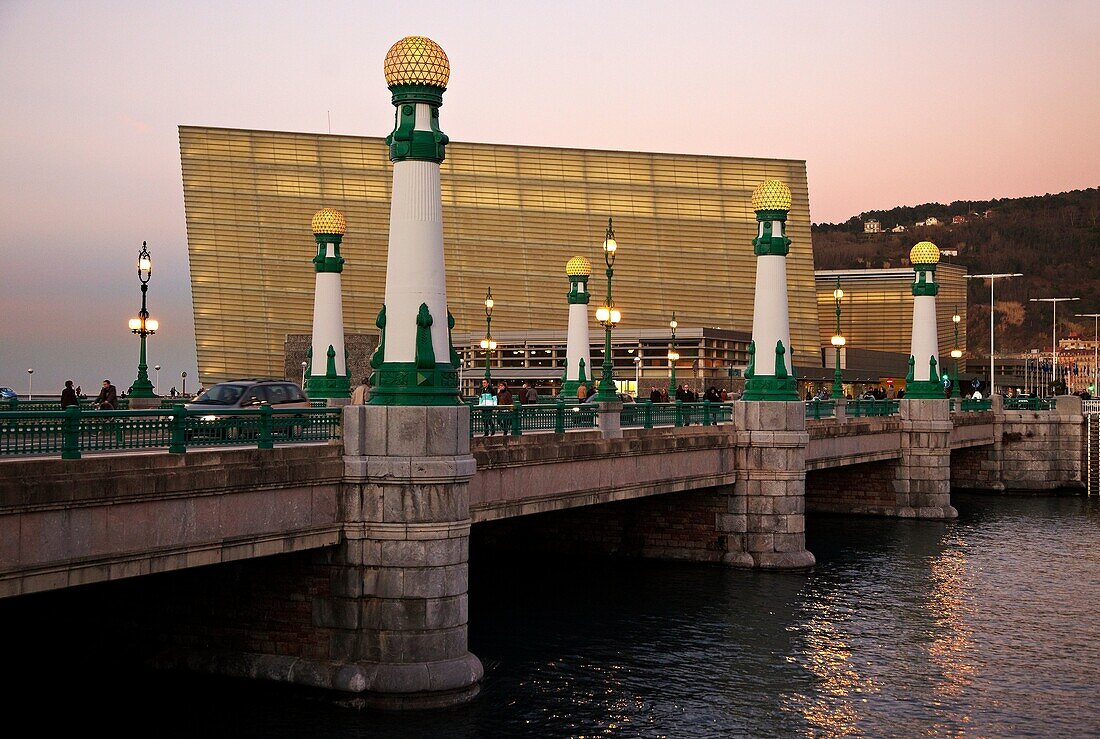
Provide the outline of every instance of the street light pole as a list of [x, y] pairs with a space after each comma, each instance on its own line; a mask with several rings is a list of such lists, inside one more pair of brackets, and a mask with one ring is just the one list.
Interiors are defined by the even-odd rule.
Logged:
[[486, 334], [485, 338], [481, 340], [480, 345], [485, 351], [485, 366], [484, 379], [491, 383], [490, 358], [492, 352], [496, 347], [496, 342], [492, 339], [491, 332], [491, 318], [494, 305], [494, 301], [491, 295], [491, 287], [488, 287], [484, 302], [486, 319]]
[[613, 267], [617, 250], [617, 243], [614, 237], [613, 220], [609, 217], [603, 245], [606, 266], [607, 288], [606, 304], [597, 309], [597, 320], [605, 329], [605, 341], [603, 363], [603, 373], [596, 399], [599, 403], [618, 400], [614, 378], [611, 339], [612, 328], [621, 321], [621, 312], [615, 308], [612, 296], [612, 287]]
[[670, 364], [670, 380], [668, 389], [668, 393], [670, 401], [676, 399], [675, 395], [676, 391], [676, 363], [679, 359], [679, 355], [676, 349], [676, 330], [678, 326], [675, 316], [675, 312], [673, 312], [671, 321], [669, 323], [671, 331], [671, 341], [668, 356]]
[[28, 378], [28, 401], [33, 401], [33, 378], [34, 368], [27, 368]]
[[994, 388], [994, 341], [995, 329], [994, 318], [995, 314], [994, 305], [994, 287], [996, 279], [1001, 278], [1009, 278], [1023, 276], [1022, 273], [990, 273], [992, 274], [967, 275], [968, 279], [990, 279], [990, 296], [991, 300], [990, 307], [990, 376], [989, 395], [992, 395]]
[[142, 306], [137, 318], [129, 319], [129, 329], [140, 337], [140, 349], [137, 380], [132, 385], [130, 397], [143, 398], [155, 398], [154, 388], [148, 377], [148, 369], [146, 355], [146, 341], [148, 336], [155, 334], [159, 327], [158, 321], [149, 318], [149, 313], [147, 309], [147, 298], [148, 284], [151, 278], [151, 263], [150, 254], [147, 248], [147, 242], [144, 242], [139, 253], [137, 273], [141, 284]]
[[1090, 314], [1074, 314], [1078, 317], [1094, 317], [1094, 380], [1092, 394], [1094, 397], [1100, 395], [1100, 364], [1097, 363], [1100, 358], [1100, 313], [1094, 313]]
[[835, 302], [836, 331], [830, 342], [835, 348], [835, 363], [833, 389], [833, 398], [838, 399], [843, 397], [843, 391], [841, 367], [841, 348], [846, 344], [846, 339], [841, 333], [841, 300], [844, 294], [841, 288], [840, 276], [837, 275], [835, 288], [833, 294]]
[[306, 374], [308, 363], [307, 361], [301, 361], [301, 381], [303, 389], [305, 388]]
[[162, 366], [158, 364], [154, 366], [156, 373], [156, 385], [154, 389], [154, 393], [159, 396], [159, 373]]
[[[960, 359], [963, 353], [959, 344], [959, 325], [961, 318], [956, 306], [952, 319], [954, 330], [954, 343], [951, 355], [954, 360], [954, 378], [952, 394], [953, 397], [960, 397], [961, 391], [959, 384], [958, 368]], [[1026, 359], [1025, 361], [1025, 376], [1026, 374]]]
[[1053, 308], [1052, 335], [1052, 356], [1053, 360], [1052, 375], [1052, 390], [1053, 394], [1057, 394], [1057, 386], [1059, 369], [1058, 364], [1057, 341], [1056, 335], [1057, 325], [1057, 304], [1060, 302], [1069, 302], [1081, 300], [1079, 297], [1059, 297], [1055, 298], [1031, 298], [1029, 302], [1048, 302], [1052, 304]]

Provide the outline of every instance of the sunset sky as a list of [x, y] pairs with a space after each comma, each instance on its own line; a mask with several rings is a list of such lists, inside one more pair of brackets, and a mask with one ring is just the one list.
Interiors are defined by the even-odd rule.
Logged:
[[1040, 194], [1100, 185], [1100, 2], [621, 2], [384, 3], [64, 2], [0, 0], [0, 383], [27, 392], [27, 367], [35, 367], [35, 390], [56, 393], [68, 376], [93, 393], [104, 376], [124, 390], [134, 379], [138, 342], [125, 327], [141, 301], [133, 262], [144, 239], [155, 259], [150, 308], [163, 330], [150, 340], [150, 364], [162, 363], [162, 391], [196, 372], [177, 130], [179, 124], [326, 132], [360, 135], [386, 135], [393, 113], [381, 71], [387, 47], [406, 34], [427, 34], [447, 50], [452, 66], [443, 127], [453, 140], [806, 159], [813, 221], [841, 221], [861, 211], [904, 204]]

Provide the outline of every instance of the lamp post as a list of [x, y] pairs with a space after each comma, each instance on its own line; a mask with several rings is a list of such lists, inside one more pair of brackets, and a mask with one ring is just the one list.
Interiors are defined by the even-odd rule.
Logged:
[[1097, 360], [1100, 359], [1100, 329], [1100, 313], [1093, 313], [1089, 314], [1074, 314], [1078, 317], [1090, 317], [1094, 318], [1094, 379], [1092, 393], [1093, 396], [1100, 394], [1100, 365]]
[[841, 366], [841, 350], [847, 341], [841, 333], [841, 300], [844, 294], [841, 288], [840, 275], [836, 279], [836, 286], [833, 293], [835, 303], [836, 331], [830, 341], [835, 349], [835, 365], [833, 387], [833, 398], [838, 399], [843, 397], [843, 392]]
[[1057, 297], [1055, 298], [1031, 298], [1029, 302], [1048, 302], [1052, 304], [1053, 308], [1052, 333], [1052, 355], [1053, 361], [1051, 382], [1052, 380], [1053, 393], [1057, 395], [1057, 384], [1059, 377], [1058, 357], [1056, 332], [1057, 322], [1057, 303], [1064, 302], [1078, 301], [1080, 297]]
[[181, 394], [186, 397], [186, 385], [187, 371], [183, 371], [181, 374]]
[[480, 345], [485, 352], [485, 366], [484, 379], [491, 383], [491, 379], [490, 360], [491, 354], [496, 348], [497, 344], [491, 337], [491, 320], [493, 308], [495, 303], [491, 295], [491, 286], [487, 290], [484, 302], [486, 321], [486, 334], [485, 338], [481, 340]]
[[612, 296], [612, 287], [613, 267], [617, 251], [617, 244], [614, 235], [612, 218], [609, 217], [603, 245], [606, 266], [607, 286], [606, 304], [598, 308], [596, 312], [597, 321], [605, 327], [605, 335], [603, 365], [603, 372], [596, 398], [597, 403], [618, 400], [614, 381], [611, 339], [612, 329], [621, 321], [621, 312], [615, 308]]
[[34, 368], [27, 368], [28, 378], [28, 401], [33, 401], [33, 378]]
[[668, 357], [670, 365], [670, 378], [668, 392], [670, 400], [675, 400], [676, 384], [676, 363], [679, 359], [679, 355], [676, 349], [676, 330], [678, 326], [675, 316], [675, 312], [673, 312], [669, 325], [671, 330], [671, 341], [668, 353]]
[[156, 379], [155, 394], [159, 395], [159, 373], [161, 369], [161, 365], [158, 364], [153, 367], [156, 372]]
[[959, 361], [963, 353], [959, 344], [959, 325], [961, 321], [961, 315], [959, 314], [956, 306], [952, 319], [954, 331], [954, 341], [953, 348], [950, 353], [954, 361], [954, 377], [952, 397], [961, 397], [961, 390], [959, 386], [959, 378], [958, 373]]
[[130, 398], [151, 398], [155, 397], [153, 386], [148, 377], [148, 369], [146, 357], [146, 341], [148, 336], [155, 334], [159, 327], [158, 321], [149, 318], [149, 313], [147, 309], [147, 298], [148, 284], [151, 278], [151, 263], [150, 254], [147, 248], [147, 243], [143, 241], [142, 247], [139, 253], [137, 271], [141, 285], [142, 303], [138, 317], [129, 320], [129, 329], [140, 337], [140, 349], [137, 380], [133, 383]]
[[305, 388], [306, 376], [308, 365], [308, 361], [301, 361], [301, 382], [303, 389]]
[[994, 305], [994, 288], [996, 279], [1003, 278], [1010, 278], [1022, 276], [1022, 273], [989, 273], [991, 274], [967, 275], [967, 279], [990, 279], [990, 360], [989, 393], [991, 396], [994, 388], [994, 341], [995, 329], [994, 318], [995, 314]]

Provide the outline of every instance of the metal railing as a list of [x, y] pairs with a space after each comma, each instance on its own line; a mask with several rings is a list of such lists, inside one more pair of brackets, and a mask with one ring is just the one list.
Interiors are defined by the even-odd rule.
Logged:
[[472, 406], [470, 410], [470, 434], [488, 436], [499, 434], [520, 436], [526, 431], [546, 431], [563, 433], [567, 430], [596, 428], [597, 404], [583, 404], [559, 402], [545, 404], [523, 405], [515, 401], [512, 406]]
[[1004, 410], [1025, 411], [1047, 411], [1056, 409], [1056, 400], [1053, 398], [1013, 398], [1005, 397], [1003, 405]]
[[73, 405], [64, 411], [0, 411], [0, 456], [49, 455], [60, 454], [65, 459], [79, 459], [83, 452], [151, 449], [167, 447], [170, 453], [185, 453], [188, 448], [233, 445], [270, 449], [277, 443], [324, 441], [340, 438], [341, 409], [274, 408], [265, 405], [257, 409], [221, 410], [216, 412], [188, 410], [179, 404], [170, 410], [156, 409], [147, 410], [87, 411]]
[[856, 399], [846, 402], [845, 409], [846, 415], [854, 417], [884, 417], [898, 414], [900, 406], [900, 401], [895, 399], [884, 399], [880, 400], [872, 399]]
[[1094, 398], [1082, 401], [1082, 412], [1085, 414], [1100, 414], [1100, 398]]
[[972, 412], [987, 411], [992, 409], [992, 398], [979, 399], [962, 398], [960, 399], [952, 399], [952, 410], [958, 410], [964, 412]]
[[836, 404], [835, 400], [815, 400], [805, 401], [806, 415], [806, 419], [818, 419], [835, 417]]

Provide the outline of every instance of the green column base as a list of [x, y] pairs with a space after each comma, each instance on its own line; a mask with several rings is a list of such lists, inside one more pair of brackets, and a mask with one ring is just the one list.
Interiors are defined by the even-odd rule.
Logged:
[[153, 384], [149, 379], [139, 377], [132, 385], [132, 390], [129, 392], [128, 397], [143, 398], [152, 398], [156, 397]]
[[350, 387], [350, 376], [327, 377], [309, 376], [306, 381], [304, 389], [308, 397], [321, 399], [326, 398], [349, 398], [351, 394]]
[[919, 381], [913, 380], [907, 382], [905, 390], [905, 399], [939, 399], [941, 400], [946, 398], [943, 386], [939, 381], [933, 380]]
[[417, 368], [415, 362], [385, 362], [372, 375], [370, 405], [432, 406], [461, 404], [458, 386], [458, 373], [450, 363], [439, 363], [431, 369]]
[[746, 388], [741, 400], [752, 401], [772, 401], [795, 402], [800, 401], [797, 391], [796, 378], [777, 378], [773, 376], [756, 376], [746, 380]]

